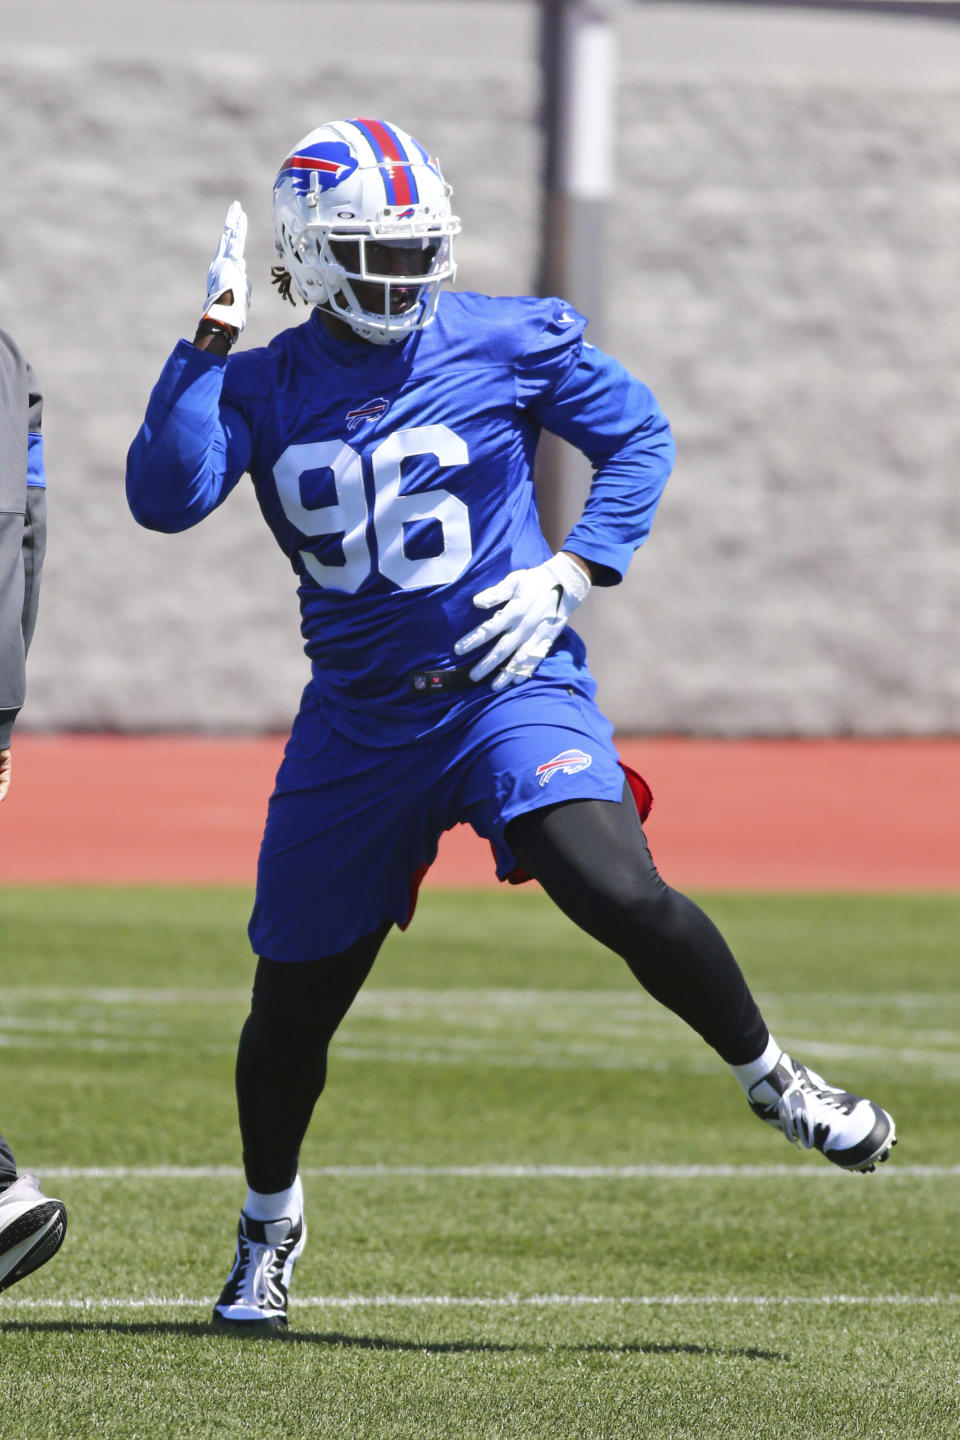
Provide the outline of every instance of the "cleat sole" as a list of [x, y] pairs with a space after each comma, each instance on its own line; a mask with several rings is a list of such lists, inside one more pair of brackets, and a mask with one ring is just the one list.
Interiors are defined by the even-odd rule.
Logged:
[[[4, 1252], [19, 1247], [26, 1247], [13, 1264], [0, 1278], [0, 1292], [21, 1280], [52, 1258], [62, 1245], [67, 1229], [67, 1212], [60, 1201], [47, 1201], [41, 1205], [28, 1211], [3, 1232]], [[34, 1237], [34, 1244], [28, 1245], [29, 1237]], [[0, 1265], [4, 1258], [0, 1254]]]
[[891, 1116], [875, 1107], [883, 1118], [887, 1120], [889, 1127], [877, 1147], [857, 1163], [844, 1165], [841, 1160], [830, 1154], [825, 1156], [839, 1168], [852, 1173], [873, 1173], [877, 1165], [885, 1162], [889, 1159], [892, 1149], [897, 1143], [895, 1126]]
[[877, 1165], [885, 1163], [889, 1160], [893, 1146], [897, 1144], [896, 1137], [884, 1145], [883, 1151], [873, 1155], [870, 1159], [859, 1165], [850, 1167], [838, 1167], [847, 1169], [852, 1173], [873, 1173]]

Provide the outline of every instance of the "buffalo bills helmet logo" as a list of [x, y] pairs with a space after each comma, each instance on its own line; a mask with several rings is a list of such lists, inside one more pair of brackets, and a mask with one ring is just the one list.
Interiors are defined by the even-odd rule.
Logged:
[[278, 173], [276, 183], [286, 177], [290, 178], [297, 193], [306, 195], [314, 188], [326, 191], [337, 186], [357, 169], [359, 163], [347, 143], [336, 141], [327, 141], [305, 146], [285, 159]]
[[592, 763], [592, 756], [579, 749], [568, 749], [538, 766], [535, 773], [539, 778], [539, 783], [541, 787], [545, 786], [554, 774], [560, 772], [571, 775], [575, 774], [588, 768]]

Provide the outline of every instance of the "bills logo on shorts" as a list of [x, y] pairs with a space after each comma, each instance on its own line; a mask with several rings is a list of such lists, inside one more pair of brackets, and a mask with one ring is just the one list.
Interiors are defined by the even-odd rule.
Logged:
[[315, 184], [321, 192], [332, 189], [356, 170], [359, 162], [345, 142], [321, 142], [304, 148], [285, 159], [278, 173], [276, 183], [286, 176], [290, 177], [297, 193], [307, 195]]
[[389, 409], [389, 401], [382, 397], [377, 397], [347, 412], [346, 419], [347, 428], [352, 431], [362, 424], [372, 420], [378, 419]]
[[557, 771], [572, 775], [584, 770], [592, 764], [592, 756], [578, 749], [570, 749], [562, 752], [548, 761], [538, 766], [535, 773], [539, 778], [540, 787], [544, 787]]

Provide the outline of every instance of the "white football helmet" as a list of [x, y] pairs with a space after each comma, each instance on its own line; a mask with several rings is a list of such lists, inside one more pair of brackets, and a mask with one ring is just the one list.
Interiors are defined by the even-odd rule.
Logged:
[[276, 248], [291, 279], [285, 288], [295, 290], [303, 300], [344, 321], [364, 340], [379, 344], [396, 343], [433, 321], [441, 285], [455, 277], [451, 238], [460, 231], [460, 219], [451, 213], [451, 189], [442, 178], [438, 163], [406, 132], [382, 120], [366, 118], [324, 123], [301, 139], [283, 162], [274, 185], [273, 202]]

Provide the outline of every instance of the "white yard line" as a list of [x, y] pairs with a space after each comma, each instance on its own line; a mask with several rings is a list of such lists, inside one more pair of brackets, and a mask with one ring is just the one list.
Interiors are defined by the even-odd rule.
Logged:
[[[674, 1066], [689, 1074], [717, 1074], [715, 1058], [704, 1048], [699, 1055], [675, 1050], [675, 1019], [636, 990], [411, 989], [374, 988], [361, 992], [336, 1043], [337, 1057], [344, 1063], [574, 1071], [661, 1072]], [[135, 987], [0, 986], [0, 1048], [101, 1053], [159, 1053], [178, 1041], [169, 1019], [170, 1008], [247, 1005], [249, 990]], [[868, 997], [842, 992], [796, 1006], [813, 1033], [806, 1036], [776, 1019], [790, 1008], [784, 996], [775, 997], [768, 1007], [777, 1032], [790, 1031], [792, 1053], [823, 1064], [859, 1063], [908, 1068], [951, 1080], [960, 1076], [960, 1028], [948, 1023], [957, 1017], [960, 991], [920, 996], [903, 992], [875, 993]], [[912, 1017], [909, 1046], [878, 1043], [876, 1017], [886, 1011]], [[204, 1054], [220, 1054], [234, 1046], [218, 1035], [202, 1044]], [[837, 1012], [857, 1006], [856, 1020], [837, 1031]], [[816, 1015], [828, 1017], [823, 1035], [817, 1033]], [[60, 1004], [71, 1008], [66, 1015], [48, 1012]], [[926, 1026], [917, 1033], [915, 1016], [923, 1016]]]
[[[451, 1006], [536, 1010], [555, 1002], [585, 1008], [621, 1007], [625, 999], [642, 993], [631, 986], [620, 989], [534, 989], [503, 987], [430, 987], [380, 988], [372, 986], [361, 991], [351, 1010], [404, 1013], [423, 1006], [432, 1012]], [[104, 1005], [160, 1005], [186, 1003], [216, 1005], [234, 1001], [249, 1002], [250, 985], [219, 989], [194, 989], [186, 987], [128, 987], [0, 985], [0, 1004], [11, 1000], [80, 1001]], [[897, 991], [827, 992], [819, 996], [778, 992], [769, 999], [786, 1006], [809, 1006], [819, 1003], [826, 1008], [934, 1010], [960, 1006], [960, 990], [922, 993]]]
[[[433, 1178], [526, 1180], [557, 1179], [597, 1180], [714, 1179], [838, 1179], [843, 1171], [821, 1164], [799, 1165], [719, 1165], [645, 1164], [619, 1166], [542, 1164], [538, 1165], [479, 1164], [475, 1165], [338, 1165], [302, 1168], [302, 1178], [357, 1179]], [[173, 1165], [89, 1167], [62, 1165], [36, 1167], [40, 1179], [119, 1180], [244, 1179], [240, 1166], [179, 1166]], [[898, 1178], [960, 1178], [960, 1166], [904, 1165], [895, 1162], [882, 1168], [883, 1180]]]
[[[960, 1294], [917, 1295], [900, 1293], [868, 1295], [838, 1293], [817, 1295], [631, 1295], [547, 1294], [523, 1296], [518, 1294], [467, 1296], [445, 1295], [399, 1295], [393, 1294], [295, 1297], [295, 1309], [417, 1309], [421, 1308], [508, 1309], [552, 1309], [606, 1307], [625, 1308], [718, 1307], [767, 1308], [782, 1307], [918, 1307], [931, 1308], [960, 1306]], [[165, 1297], [152, 1295], [140, 1297], [3, 1298], [0, 1302], [0, 1324], [5, 1312], [62, 1311], [209, 1310], [216, 1297], [188, 1298], [183, 1296]]]
[[[522, 1040], [515, 1051], [505, 1047], [511, 1036], [505, 1033], [501, 1041], [478, 1048], [474, 1040], [438, 1037], [430, 1049], [419, 1036], [407, 1044], [404, 1036], [393, 1037], [390, 1044], [360, 1044], [345, 1035], [334, 1040], [336, 1061], [345, 1066], [399, 1066], [432, 1070], [515, 1070], [539, 1074], [615, 1074], [626, 1077], [673, 1074], [713, 1081], [720, 1073], [716, 1059], [704, 1048], [702, 1058], [688, 1053], [671, 1057], [644, 1054], [642, 1041], [632, 1048], [614, 1052], [599, 1039], [594, 1047], [582, 1043], [575, 1051], [559, 1042]], [[876, 1050], [847, 1044], [830, 1047], [812, 1042], [790, 1047], [793, 1053], [831, 1076], [843, 1066], [859, 1063], [879, 1063], [950, 1084], [960, 1079], [960, 1032], [947, 1050]], [[66, 1055], [170, 1056], [182, 1043], [179, 1037], [164, 1039], [148, 1037], [123, 1038], [9, 1034], [4, 1032], [0, 1021], [0, 1051]], [[207, 1058], [236, 1055], [236, 1040], [205, 1040], [191, 1051]]]

